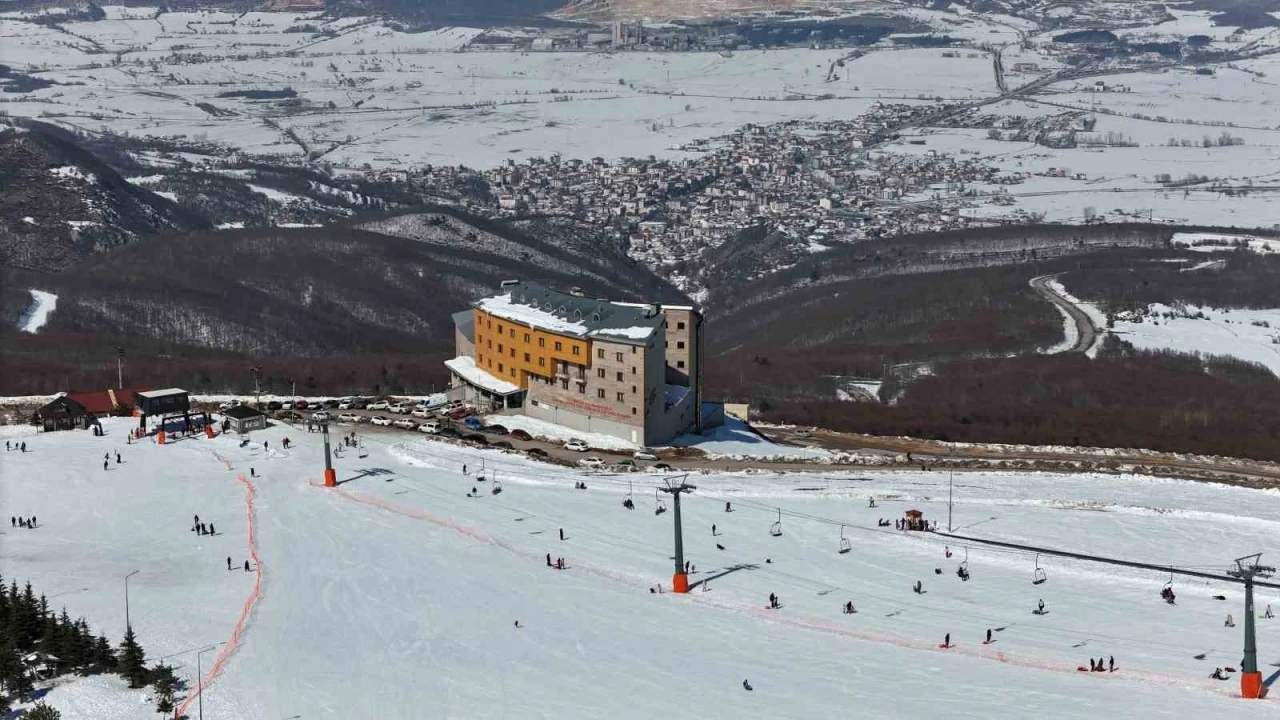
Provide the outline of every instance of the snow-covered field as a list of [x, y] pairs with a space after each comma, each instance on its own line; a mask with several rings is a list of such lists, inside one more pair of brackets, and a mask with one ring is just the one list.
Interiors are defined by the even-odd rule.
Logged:
[[37, 333], [48, 321], [48, 317], [56, 308], [58, 296], [42, 290], [31, 289], [31, 303], [18, 322], [18, 330], [29, 333]]
[[[859, 717], [1085, 718], [1126, 717], [1275, 717], [1277, 700], [1237, 700], [1238, 683], [1208, 680], [1211, 669], [1240, 662], [1241, 630], [1222, 627], [1227, 612], [1240, 619], [1241, 591], [1233, 585], [1176, 578], [1177, 606], [1158, 599], [1168, 575], [1043, 557], [1048, 583], [1031, 585], [1035, 557], [875, 527], [913, 507], [945, 523], [947, 478], [940, 473], [896, 472], [698, 475], [683, 505], [686, 553], [701, 584], [690, 595], [650, 594], [649, 587], [670, 585], [671, 513], [654, 515], [653, 478], [595, 475], [588, 491], [573, 490], [576, 471], [421, 439], [365, 438], [370, 454], [338, 458], [339, 488], [320, 488], [320, 438], [284, 427], [261, 432], [243, 449], [233, 437], [124, 445], [128, 419], [112, 419], [101, 439], [83, 431], [26, 437], [29, 453], [5, 455], [0, 483], [10, 514], [39, 515], [40, 529], [9, 532], [0, 548], [0, 571], [49, 595], [52, 602], [118, 638], [124, 622], [121, 578], [130, 571], [131, 619], [150, 657], [169, 656], [186, 679], [194, 675], [194, 649], [229, 639], [259, 576], [262, 594], [248, 614], [237, 646], [205, 688], [204, 715], [211, 720], [301, 718], [677, 717], [818, 718], [856, 711]], [[1280, 493], [1135, 477], [970, 473], [956, 477], [954, 521], [962, 533], [1166, 564], [1222, 569], [1235, 557], [1261, 550], [1273, 563], [1280, 550]], [[69, 720], [142, 720], [156, 716], [141, 694], [102, 678], [60, 685], [46, 698]], [[476, 480], [459, 469], [481, 457], [501, 474], [505, 492], [466, 497]], [[1280, 658], [1280, 623], [1261, 619], [1258, 643], [1265, 676]], [[251, 518], [260, 562], [257, 574], [225, 569], [247, 556]], [[1115, 674], [1078, 673], [1076, 667], [1097, 656], [1116, 657]], [[218, 537], [197, 537], [188, 531], [193, 513], [217, 524]], [[125, 463], [102, 471], [101, 453], [117, 448]], [[564, 572], [546, 568], [545, 554], [566, 559]], [[242, 476], [257, 487], [250, 516]], [[954, 573], [966, 556], [972, 579], [962, 583]], [[781, 596], [781, 610], [764, 610], [770, 591]], [[853, 551], [837, 553], [842, 524]], [[1280, 593], [1259, 591], [1259, 611]], [[277, 449], [284, 434], [297, 444], [290, 452]], [[780, 506], [782, 536], [769, 536]], [[988, 628], [996, 629], [994, 645], [979, 644]], [[620, 507], [630, 490], [638, 509]], [[1041, 598], [1050, 614], [1030, 613]], [[936, 647], [949, 632], [955, 648]], [[839, 612], [850, 600], [858, 614]]]
[[1187, 305], [1173, 307], [1157, 303], [1149, 306], [1147, 313], [1141, 316], [1125, 313], [1117, 315], [1114, 334], [1142, 349], [1168, 349], [1183, 352], [1196, 352], [1207, 355], [1227, 355], [1263, 364], [1280, 377], [1280, 309], [1220, 309]]

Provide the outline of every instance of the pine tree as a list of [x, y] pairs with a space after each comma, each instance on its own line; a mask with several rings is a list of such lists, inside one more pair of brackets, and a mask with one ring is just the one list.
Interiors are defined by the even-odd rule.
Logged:
[[39, 702], [22, 716], [24, 720], [61, 720], [61, 713], [57, 710], [49, 706], [42, 702]]
[[6, 687], [10, 695], [24, 701], [29, 698], [34, 689], [33, 682], [23, 663], [21, 653], [15, 649], [10, 653], [11, 661], [9, 673], [4, 679]]
[[151, 670], [151, 680], [155, 689], [157, 713], [171, 713], [174, 707], [174, 695], [177, 679], [171, 667], [161, 663]]
[[119, 674], [127, 679], [131, 688], [140, 688], [146, 685], [147, 679], [147, 671], [144, 664], [145, 660], [144, 652], [137, 642], [131, 626], [127, 628], [122, 644], [119, 667]]
[[92, 655], [92, 663], [101, 671], [114, 671], [117, 666], [117, 658], [113, 649], [105, 636], [99, 636], [94, 643]]

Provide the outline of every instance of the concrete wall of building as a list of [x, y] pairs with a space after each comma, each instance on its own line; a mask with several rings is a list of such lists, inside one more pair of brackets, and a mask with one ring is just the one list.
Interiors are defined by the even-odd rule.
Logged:
[[644, 444], [644, 430], [643, 426], [621, 421], [608, 417], [593, 414], [576, 406], [558, 405], [546, 397], [539, 399], [532, 387], [524, 409], [524, 414], [575, 430], [587, 433], [597, 433], [617, 437], [639, 445]]
[[475, 344], [469, 339], [459, 330], [455, 326], [455, 357], [475, 357]]
[[693, 386], [692, 378], [696, 378], [698, 313], [691, 309], [680, 309], [663, 306], [666, 330], [666, 360], [669, 370], [666, 375], [668, 384]]

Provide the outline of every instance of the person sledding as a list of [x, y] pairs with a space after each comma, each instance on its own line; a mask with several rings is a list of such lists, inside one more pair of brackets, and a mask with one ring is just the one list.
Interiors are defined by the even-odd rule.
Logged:
[[778, 596], [774, 593], [771, 592], [769, 596], [769, 609], [776, 609], [780, 608], [780, 604]]
[[1228, 676], [1224, 673], [1221, 667], [1217, 667], [1210, 676], [1210, 678], [1218, 680], [1229, 680]]
[[843, 611], [844, 614], [856, 614], [856, 609], [851, 601], [847, 601], [844, 606]]

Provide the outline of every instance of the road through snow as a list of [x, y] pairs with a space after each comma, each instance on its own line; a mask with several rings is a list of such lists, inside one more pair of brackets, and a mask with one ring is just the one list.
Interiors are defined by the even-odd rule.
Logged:
[[[1057, 346], [1049, 351], [1050, 355], [1059, 352], [1086, 353], [1093, 347], [1099, 331], [1088, 314], [1058, 291], [1055, 282], [1058, 274], [1038, 276], [1030, 280], [1030, 286], [1062, 312], [1066, 318], [1074, 323], [1076, 330], [1073, 344], [1065, 347]], [[1069, 332], [1066, 339], [1072, 339]]]

